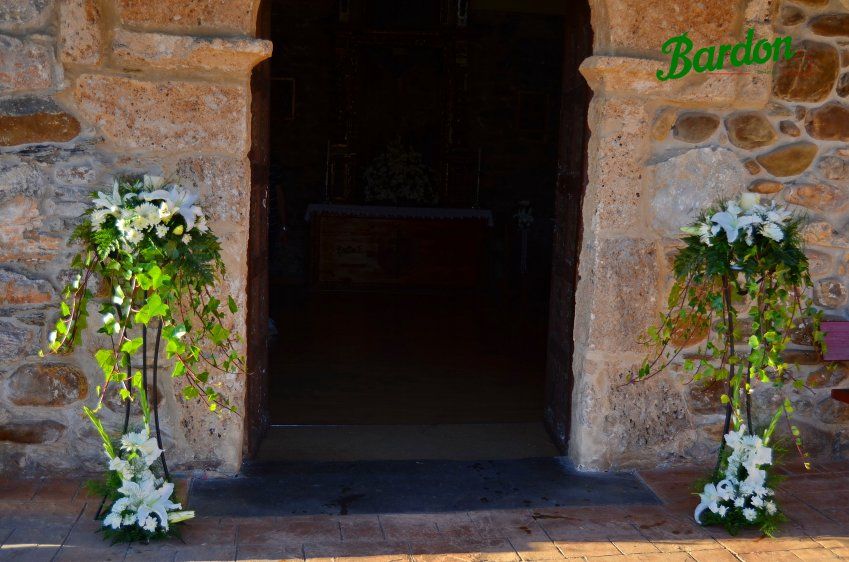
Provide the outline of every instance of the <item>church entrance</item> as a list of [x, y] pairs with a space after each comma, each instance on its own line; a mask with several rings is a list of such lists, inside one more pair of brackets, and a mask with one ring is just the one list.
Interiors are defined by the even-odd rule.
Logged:
[[249, 319], [253, 333], [267, 332], [267, 372], [249, 382], [249, 446], [260, 460], [483, 459], [553, 456], [565, 450], [571, 399], [571, 345], [589, 91], [576, 68], [592, 50], [588, 6], [563, 1], [461, 0], [274, 0], [267, 6], [267, 34], [275, 44], [274, 56], [254, 79], [255, 109], [268, 93], [268, 211], [265, 256], [252, 245], [252, 260], [266, 258], [267, 272], [269, 319], [264, 327]]

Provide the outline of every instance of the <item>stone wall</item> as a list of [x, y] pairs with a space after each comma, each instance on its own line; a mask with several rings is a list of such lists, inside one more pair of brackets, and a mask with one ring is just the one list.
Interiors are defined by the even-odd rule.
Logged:
[[[815, 283], [814, 299], [830, 318], [845, 319], [849, 313], [846, 280], [849, 243], [844, 232], [849, 222], [849, 107], [849, 4], [840, 0], [749, 1], [721, 0], [692, 4], [666, 0], [655, 2], [647, 18], [638, 0], [599, 0], [593, 5], [597, 55], [586, 61], [582, 70], [596, 92], [589, 118], [593, 134], [589, 150], [589, 185], [584, 206], [584, 238], [576, 320], [575, 386], [571, 456], [581, 465], [594, 468], [641, 466], [707, 459], [716, 451], [723, 417], [718, 403], [719, 387], [706, 390], [673, 373], [631, 387], [622, 384], [647, 353], [636, 339], [661, 311], [671, 280], [671, 259], [681, 227], [706, 205], [747, 190], [791, 204], [813, 220], [805, 235]], [[793, 392], [798, 424], [815, 459], [849, 454], [849, 407], [829, 399], [829, 388], [848, 382], [844, 364], [828, 371], [809, 345], [809, 335], [796, 333], [790, 359], [809, 388]], [[757, 39], [791, 35], [799, 56], [773, 65], [741, 68], [745, 73], [694, 74], [682, 80], [659, 82], [653, 74], [667, 65], [658, 48], [668, 38], [688, 31], [696, 47], [739, 42], [752, 27]], [[776, 405], [776, 391], [762, 387], [755, 400], [759, 421]]]
[[[99, 441], [80, 411], [83, 404], [93, 404], [100, 376], [91, 356], [95, 340], [72, 355], [40, 359], [36, 356], [56, 315], [57, 295], [70, 275], [66, 268], [73, 250], [65, 243], [92, 190], [108, 184], [118, 174], [151, 173], [181, 178], [201, 191], [221, 241], [228, 272], [226, 291], [244, 307], [250, 170], [247, 158], [249, 147], [250, 68], [271, 54], [271, 43], [252, 38], [258, 2], [254, 0], [187, 0], [183, 2], [151, 2], [147, 0], [18, 0], [0, 5], [0, 472], [35, 473], [53, 469], [86, 470], [101, 462]], [[186, 405], [167, 379], [163, 383], [167, 446], [174, 462], [183, 467], [235, 472], [241, 456], [242, 418], [212, 418], [198, 405]], [[118, 429], [122, 417], [119, 406], [111, 403], [104, 413], [108, 426]], [[228, 393], [241, 405], [245, 381], [224, 380]]]

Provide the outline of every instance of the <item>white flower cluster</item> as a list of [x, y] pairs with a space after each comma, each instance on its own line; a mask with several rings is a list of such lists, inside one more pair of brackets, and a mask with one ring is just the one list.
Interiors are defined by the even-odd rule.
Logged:
[[722, 206], [723, 210], [704, 217], [693, 226], [685, 227], [681, 229], [685, 233], [699, 236], [702, 243], [708, 246], [712, 246], [714, 237], [723, 230], [729, 244], [734, 243], [740, 236], [744, 236], [747, 245], [752, 246], [755, 241], [755, 235], [759, 234], [769, 239], [779, 242], [785, 237], [784, 228], [794, 215], [785, 207], [776, 205], [774, 201], [767, 205], [761, 205], [759, 194], [751, 193], [745, 193], [735, 200], [729, 200]]
[[732, 431], [725, 435], [725, 440], [731, 451], [723, 479], [716, 484], [710, 483], [704, 487], [703, 493], [699, 494], [701, 500], [694, 513], [695, 521], [701, 524], [701, 517], [704, 511], [708, 510], [722, 518], [730, 517], [736, 510], [747, 521], [751, 523], [765, 515], [775, 515], [778, 509], [774, 499], [774, 491], [766, 486], [767, 473], [762, 467], [772, 464], [772, 448], [765, 446], [760, 436], [746, 434], [746, 429], [743, 425], [739, 431]]
[[[180, 236], [183, 242], [188, 244], [192, 238], [190, 231], [196, 228], [198, 232], [206, 232], [208, 228], [205, 216], [201, 208], [195, 204], [198, 196], [173, 184], [166, 184], [163, 178], [145, 175], [143, 179], [144, 191], [121, 194], [118, 181], [113, 182], [112, 194], [98, 192], [98, 197], [93, 200], [95, 207], [91, 214], [92, 227], [96, 231], [100, 230], [109, 217], [114, 217], [116, 226], [126, 244], [131, 247], [141, 242], [147, 233], [152, 233], [158, 238], [163, 238], [170, 233]], [[184, 220], [186, 225], [169, 226], [171, 219], [179, 214]]]
[[122, 496], [113, 503], [109, 512], [103, 521], [103, 526], [118, 530], [122, 528], [137, 526], [146, 531], [152, 533], [160, 529], [167, 532], [169, 524], [189, 519], [195, 516], [193, 511], [175, 511], [183, 509], [181, 505], [171, 501], [174, 485], [159, 478], [152, 472], [151, 467], [162, 453], [155, 438], [150, 436], [149, 429], [146, 427], [138, 432], [125, 434], [121, 439], [121, 449], [125, 454], [125, 460], [117, 456], [109, 459], [109, 470], [118, 472], [121, 478], [122, 484], [118, 491]]

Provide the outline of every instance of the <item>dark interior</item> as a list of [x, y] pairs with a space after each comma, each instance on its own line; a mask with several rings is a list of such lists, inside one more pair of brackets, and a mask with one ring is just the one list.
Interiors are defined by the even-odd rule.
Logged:
[[[589, 22], [575, 15], [570, 2], [491, 0], [276, 0], [271, 4], [270, 35], [275, 47], [270, 66], [270, 148], [268, 252], [270, 318], [268, 360], [268, 414], [271, 425], [372, 425], [543, 422], [545, 407], [551, 293], [562, 307], [562, 287], [551, 288], [552, 254], [565, 255], [555, 246], [576, 243], [576, 237], [557, 232], [556, 224], [565, 214], [557, 197], [558, 161], [564, 159], [561, 106], [565, 78], [574, 74], [582, 57], [569, 28]], [[584, 137], [586, 109], [585, 88], [577, 88], [571, 101], [580, 108], [572, 136]], [[575, 164], [568, 177], [582, 178], [582, 160], [567, 154]]]

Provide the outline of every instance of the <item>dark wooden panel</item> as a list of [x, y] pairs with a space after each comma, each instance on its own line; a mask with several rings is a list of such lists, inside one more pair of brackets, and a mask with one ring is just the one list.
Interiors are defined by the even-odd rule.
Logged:
[[448, 220], [361, 217], [317, 216], [313, 221], [313, 283], [322, 289], [385, 287], [413, 288], [422, 287], [473, 288], [482, 283], [488, 225], [485, 221], [456, 219]]
[[[249, 227], [246, 338], [247, 371], [245, 406], [245, 437], [243, 447], [243, 455], [250, 458], [256, 453], [259, 443], [268, 426], [268, 351], [267, 347], [268, 321], [268, 207], [270, 61], [265, 61], [254, 69], [251, 80], [252, 142], [249, 155], [251, 170], [250, 223]], [[260, 7], [257, 26], [257, 37], [268, 37], [270, 21], [270, 0], [264, 0]]]
[[582, 235], [582, 205], [586, 182], [586, 154], [589, 135], [587, 113], [592, 93], [579, 71], [580, 62], [592, 54], [592, 35], [589, 6], [585, 0], [570, 4], [569, 14], [565, 19], [565, 40], [563, 61], [557, 181], [555, 197], [555, 225], [551, 277], [549, 327], [546, 374], [545, 420], [550, 433], [563, 452], [567, 452], [570, 430], [573, 381], [572, 362], [574, 349], [575, 291], [578, 278], [578, 260]]

